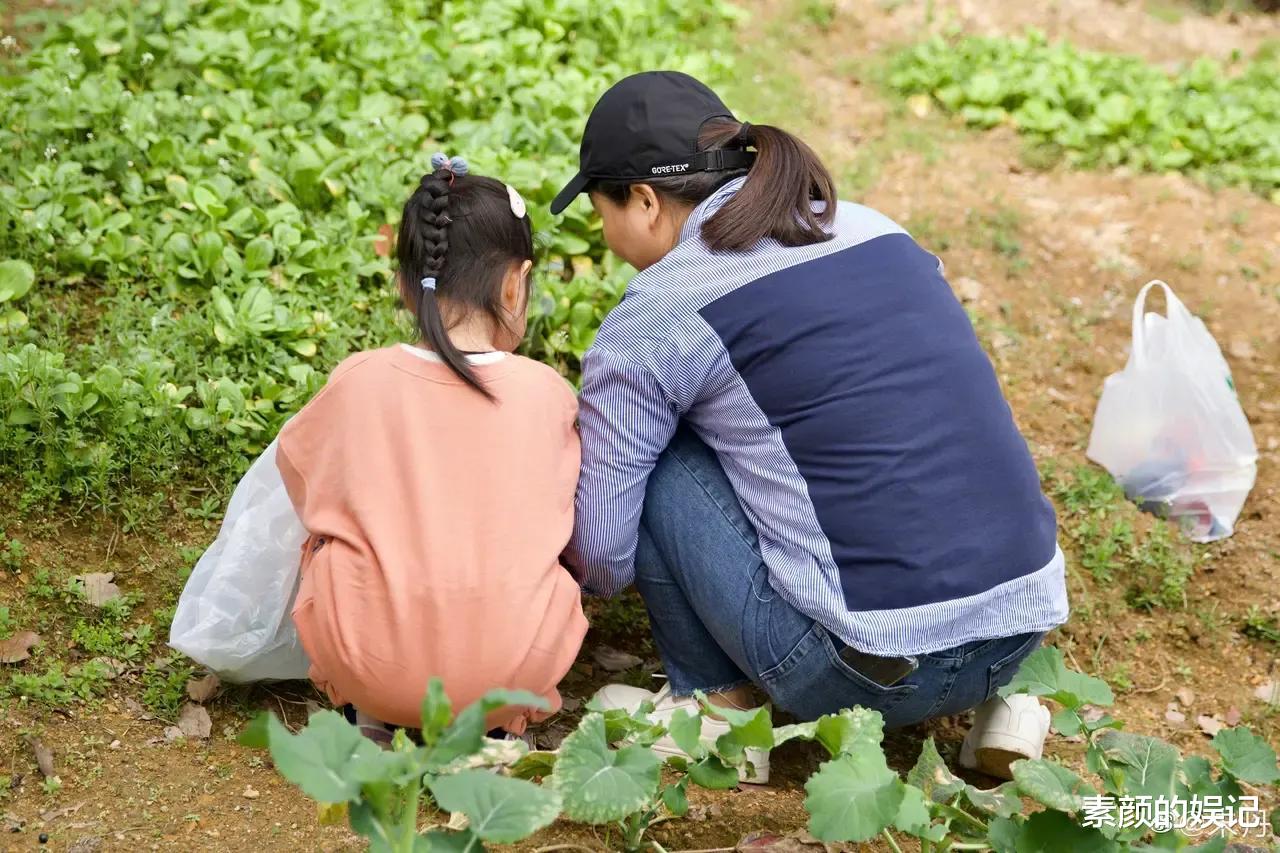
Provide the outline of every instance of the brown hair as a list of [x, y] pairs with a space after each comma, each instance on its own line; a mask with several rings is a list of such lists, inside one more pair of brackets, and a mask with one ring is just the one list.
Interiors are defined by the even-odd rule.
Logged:
[[[732, 179], [746, 175], [747, 180], [738, 192], [702, 224], [701, 236], [713, 251], [744, 251], [768, 236], [785, 246], [805, 246], [831, 239], [828, 230], [835, 216], [836, 189], [829, 172], [811, 148], [798, 138], [774, 126], [740, 123], [733, 119], [718, 118], [707, 121], [699, 133], [698, 151], [752, 147], [758, 156], [749, 169], [698, 172], [686, 175], [624, 181], [597, 179], [588, 188], [619, 204], [626, 203], [632, 184], [646, 183], [659, 194], [689, 204], [699, 204]], [[813, 210], [814, 201], [823, 203], [818, 211]]]
[[[415, 316], [423, 341], [435, 351], [458, 377], [492, 401], [493, 395], [484, 387], [459, 349], [452, 343], [437, 297], [446, 298], [452, 307], [463, 312], [463, 317], [451, 317], [453, 326], [471, 312], [483, 311], [497, 327], [505, 325], [501, 303], [502, 282], [511, 265], [535, 258], [530, 217], [515, 217], [506, 185], [492, 178], [454, 173], [448, 168], [439, 168], [422, 178], [418, 187], [405, 204], [397, 241], [400, 287], [403, 302]], [[435, 278], [435, 288], [421, 286], [424, 278]]]

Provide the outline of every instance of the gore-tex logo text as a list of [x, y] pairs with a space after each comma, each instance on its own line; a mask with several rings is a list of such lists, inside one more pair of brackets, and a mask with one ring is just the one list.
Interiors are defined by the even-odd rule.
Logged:
[[652, 167], [651, 174], [662, 174], [679, 173], [687, 171], [690, 166], [689, 162], [681, 164], [676, 164]]

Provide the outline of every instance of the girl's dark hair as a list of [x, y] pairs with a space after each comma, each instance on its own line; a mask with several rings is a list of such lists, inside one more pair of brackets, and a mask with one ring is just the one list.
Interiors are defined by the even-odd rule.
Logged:
[[[497, 328], [506, 325], [501, 303], [501, 284], [511, 265], [534, 260], [534, 245], [529, 215], [515, 216], [506, 185], [492, 178], [474, 175], [456, 175], [446, 166], [424, 176], [404, 207], [397, 240], [400, 288], [404, 303], [415, 316], [423, 341], [442, 358], [458, 377], [492, 401], [493, 396], [474, 373], [465, 356], [451, 341], [447, 330], [478, 310], [485, 313]], [[436, 279], [435, 289], [421, 286], [424, 277]], [[442, 316], [441, 300], [447, 301], [451, 316]]]
[[[695, 173], [630, 181], [596, 180], [588, 187], [618, 204], [626, 203], [632, 184], [645, 183], [662, 195], [696, 206], [733, 178], [748, 176], [744, 186], [702, 224], [702, 238], [713, 251], [743, 251], [767, 236], [786, 246], [803, 246], [830, 240], [828, 229], [835, 216], [836, 188], [828, 171], [810, 147], [795, 136], [773, 126], [741, 123], [728, 118], [708, 119], [700, 131], [697, 148], [698, 152], [726, 148], [754, 148], [758, 155], [749, 169]], [[813, 208], [814, 200], [823, 203], [816, 213]]]

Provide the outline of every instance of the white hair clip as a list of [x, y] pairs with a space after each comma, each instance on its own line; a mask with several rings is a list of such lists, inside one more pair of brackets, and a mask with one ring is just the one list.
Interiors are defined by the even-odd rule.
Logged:
[[437, 282], [435, 277], [424, 277], [421, 281], [421, 287], [425, 290], [436, 290]]
[[513, 214], [518, 218], [523, 219], [526, 214], [526, 206], [525, 202], [517, 190], [512, 186], [508, 184], [506, 187], [509, 198], [510, 207]]

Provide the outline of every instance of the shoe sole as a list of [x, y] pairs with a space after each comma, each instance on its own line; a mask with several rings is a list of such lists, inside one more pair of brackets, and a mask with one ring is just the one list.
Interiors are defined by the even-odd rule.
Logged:
[[[750, 777], [746, 768], [740, 768], [738, 772], [740, 783], [759, 786], [764, 786], [769, 783], [770, 775], [770, 766], [768, 760], [761, 762], [751, 762], [756, 774]], [[688, 758], [687, 754], [681, 750], [666, 748], [656, 745], [650, 748], [660, 756]]]
[[1011, 764], [1017, 760], [1027, 760], [1027, 755], [1019, 751], [990, 747], [981, 747], [974, 750], [976, 769], [990, 776], [1011, 781], [1012, 777]]

